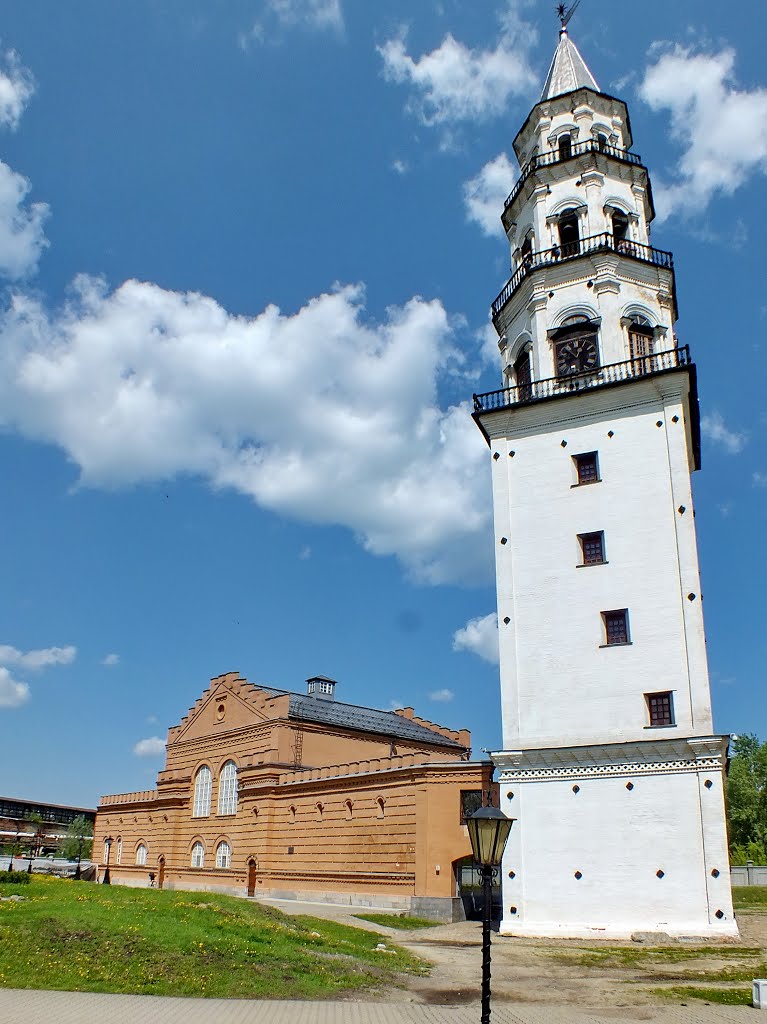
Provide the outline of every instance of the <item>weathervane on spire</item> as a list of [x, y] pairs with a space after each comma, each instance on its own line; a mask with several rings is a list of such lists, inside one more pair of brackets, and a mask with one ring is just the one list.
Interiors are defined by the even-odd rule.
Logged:
[[565, 3], [560, 3], [557, 8], [557, 13], [561, 22], [562, 30], [565, 31], [570, 20], [578, 7], [580, 3], [580, 0], [575, 0], [575, 2], [568, 8]]

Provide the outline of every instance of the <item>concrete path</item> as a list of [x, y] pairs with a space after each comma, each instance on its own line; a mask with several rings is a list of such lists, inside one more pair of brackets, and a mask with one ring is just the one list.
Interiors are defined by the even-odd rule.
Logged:
[[285, 899], [259, 898], [258, 902], [275, 908], [286, 914], [293, 916], [307, 916], [334, 921], [363, 929], [388, 933], [394, 935], [397, 930], [374, 924], [360, 919], [355, 915], [362, 914], [388, 914], [397, 913], [389, 908], [365, 907], [348, 904], [336, 904], [305, 902]]
[[[355, 1002], [309, 1002], [196, 999], [177, 999], [146, 996], [105, 995], [27, 990], [0, 990], [0, 1024], [479, 1024], [480, 1008], [476, 1003], [459, 1007]], [[747, 1021], [758, 1022], [762, 1017], [761, 1012], [745, 1007], [707, 1006], [703, 1004], [686, 1007], [593, 1010], [545, 1005], [515, 1006], [498, 1002], [492, 1007], [492, 1024], [684, 1024], [743, 1024]]]

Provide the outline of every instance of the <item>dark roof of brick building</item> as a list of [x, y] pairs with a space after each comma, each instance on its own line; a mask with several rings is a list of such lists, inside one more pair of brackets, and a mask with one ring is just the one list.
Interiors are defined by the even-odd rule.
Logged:
[[358, 731], [368, 732], [404, 740], [462, 750], [466, 749], [458, 742], [398, 714], [346, 703], [296, 693], [254, 683], [258, 690], [275, 694], [289, 694], [289, 714], [291, 718], [321, 723]]

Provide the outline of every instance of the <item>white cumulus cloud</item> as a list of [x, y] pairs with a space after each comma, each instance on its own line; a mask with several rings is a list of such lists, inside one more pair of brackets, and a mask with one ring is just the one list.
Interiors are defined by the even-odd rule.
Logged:
[[166, 745], [164, 741], [158, 737], [150, 737], [139, 741], [134, 745], [133, 750], [134, 755], [148, 758], [161, 756], [165, 751]]
[[277, 18], [282, 24], [290, 26], [303, 26], [312, 28], [342, 30], [344, 25], [343, 14], [340, 0], [268, 0], [267, 7]]
[[364, 315], [364, 289], [347, 285], [313, 299], [291, 316], [272, 306], [253, 319], [233, 316], [207, 296], [170, 292], [152, 284], [129, 281], [110, 293], [100, 281], [82, 276], [66, 309], [52, 315], [35, 299], [18, 293], [0, 323], [0, 424], [29, 438], [59, 445], [80, 467], [82, 483], [97, 487], [127, 486], [187, 474], [248, 495], [264, 507], [303, 520], [349, 527], [375, 555], [396, 555], [416, 577], [434, 582], [491, 575], [487, 456], [466, 403], [441, 409], [436, 397], [440, 377], [454, 368], [453, 328], [441, 303], [414, 298], [376, 324]]
[[752, 474], [752, 481], [754, 486], [760, 488], [767, 488], [767, 473], [756, 471]]
[[484, 660], [492, 664], [499, 664], [499, 656], [497, 614], [492, 613], [484, 617], [475, 618], [469, 621], [466, 626], [456, 631], [453, 637], [453, 651], [468, 651], [474, 653]]
[[445, 703], [450, 702], [454, 699], [454, 692], [446, 687], [429, 693], [429, 700], [440, 703], [445, 702]]
[[22, 66], [18, 54], [11, 49], [2, 54], [0, 70], [0, 124], [13, 130], [17, 127], [23, 112], [34, 91], [34, 79], [29, 70]]
[[120, 656], [116, 653], [108, 653], [102, 660], [101, 664], [106, 667], [114, 667], [118, 665], [120, 661]]
[[517, 170], [505, 153], [501, 153], [483, 167], [476, 176], [465, 183], [463, 187], [464, 201], [467, 219], [477, 224], [485, 235], [494, 237], [503, 232], [500, 219], [505, 201], [512, 189], [517, 177]]
[[408, 54], [404, 30], [378, 47], [384, 66], [384, 75], [389, 81], [410, 86], [413, 92], [407, 108], [426, 125], [441, 125], [469, 121], [484, 121], [503, 114], [510, 98], [528, 93], [536, 80], [528, 60], [530, 50], [535, 41], [535, 31], [521, 18], [520, 9], [528, 4], [510, 1], [501, 13], [500, 41], [493, 51], [468, 47], [448, 33], [437, 48], [416, 58]]
[[26, 670], [37, 671], [52, 666], [70, 664], [76, 657], [77, 649], [73, 646], [44, 648], [23, 652], [14, 647], [7, 645], [0, 645], [0, 665], [19, 667]]
[[677, 162], [675, 175], [669, 181], [657, 184], [655, 192], [659, 219], [663, 219], [675, 212], [689, 214], [703, 210], [717, 193], [730, 195], [754, 173], [764, 173], [767, 168], [767, 88], [744, 90], [737, 87], [734, 72], [736, 53], [728, 48], [716, 53], [700, 53], [685, 47], [677, 46], [661, 54], [647, 70], [639, 89], [640, 97], [655, 111], [668, 110], [671, 120], [671, 135], [681, 148], [681, 156]]
[[701, 429], [703, 436], [722, 448], [730, 454], [737, 454], [742, 451], [748, 439], [747, 433], [733, 430], [726, 423], [721, 413], [715, 411], [710, 414], [703, 416], [701, 420]]
[[16, 678], [10, 669], [19, 669], [23, 671], [39, 671], [52, 666], [70, 664], [76, 658], [76, 648], [73, 646], [36, 649], [25, 652], [10, 645], [0, 645], [0, 708], [10, 708], [17, 707], [27, 702], [30, 697], [30, 690], [27, 683]]
[[42, 228], [49, 211], [47, 204], [40, 202], [27, 203], [31, 186], [29, 180], [0, 161], [0, 275], [16, 280], [29, 276], [36, 270], [40, 256], [48, 243]]
[[262, 43], [273, 36], [268, 27], [270, 21], [283, 29], [300, 28], [311, 30], [331, 30], [341, 34], [344, 28], [344, 21], [341, 0], [266, 0], [262, 18], [256, 21], [249, 31], [241, 34], [239, 38], [240, 46], [246, 51], [252, 43]]
[[18, 707], [27, 702], [30, 695], [29, 687], [26, 683], [17, 681], [6, 667], [0, 666], [0, 708], [13, 708]]

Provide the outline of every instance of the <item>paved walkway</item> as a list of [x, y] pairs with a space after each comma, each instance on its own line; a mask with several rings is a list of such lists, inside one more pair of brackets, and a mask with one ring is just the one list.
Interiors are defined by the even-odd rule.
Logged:
[[[0, 1024], [479, 1024], [480, 1006], [475, 1004], [458, 1007], [355, 1002], [310, 1002], [191, 999], [18, 990], [0, 990]], [[741, 1024], [762, 1019], [761, 1012], [745, 1007], [707, 1006], [703, 1004], [686, 1007], [590, 1010], [581, 1008], [540, 1005], [514, 1006], [498, 1002], [492, 1008], [492, 1024], [646, 1024]]]

